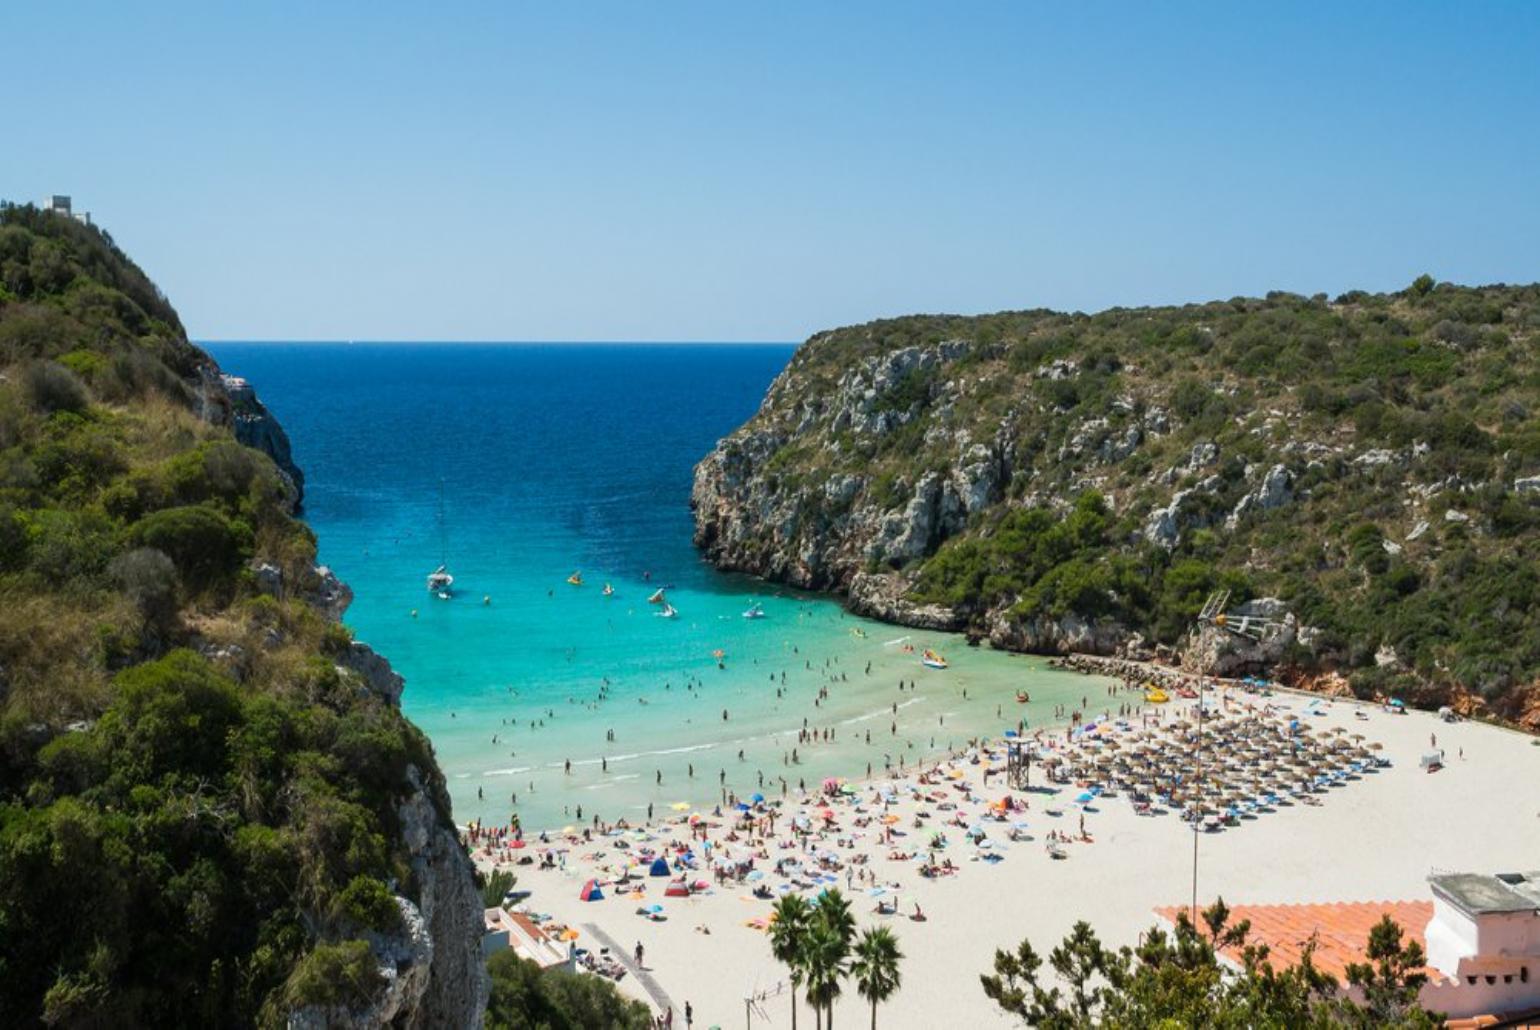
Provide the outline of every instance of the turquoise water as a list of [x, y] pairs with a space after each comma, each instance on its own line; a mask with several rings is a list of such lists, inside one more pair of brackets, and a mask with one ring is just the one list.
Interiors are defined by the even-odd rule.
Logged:
[[[1030, 720], [1101, 688], [1030, 659], [965, 647], [959, 637], [910, 631], [851, 617], [836, 603], [716, 571], [700, 561], [690, 542], [689, 487], [693, 463], [750, 414], [793, 350], [787, 346], [217, 344], [208, 347], [228, 372], [246, 376], [286, 428], [308, 480], [305, 516], [319, 535], [321, 556], [356, 592], [345, 621], [406, 677], [405, 712], [430, 735], [448, 780], [457, 819], [504, 823], [515, 808], [527, 827], [558, 826], [599, 815], [607, 820], [665, 814], [672, 803], [711, 804], [725, 791], [776, 793], [832, 775], [862, 775]], [[424, 579], [443, 556], [456, 578], [456, 597], [444, 602], [428, 595]], [[940, 648], [953, 665], [946, 671], [925, 670], [904, 646]], [[662, 585], [679, 616], [659, 618], [645, 598]], [[804, 718], [809, 728], [833, 730], [834, 741], [798, 745]], [[741, 617], [755, 599], [763, 603], [765, 619]], [[1015, 703], [1019, 688], [1032, 692], [1030, 705]], [[584, 587], [564, 582], [581, 569]]]

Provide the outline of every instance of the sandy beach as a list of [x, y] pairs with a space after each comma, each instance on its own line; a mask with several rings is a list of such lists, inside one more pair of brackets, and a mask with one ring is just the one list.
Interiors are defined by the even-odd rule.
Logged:
[[[620, 988], [662, 1011], [671, 1004], [679, 1027], [688, 1000], [698, 1026], [786, 1027], [792, 1020], [785, 969], [772, 959], [763, 926], [773, 901], [754, 894], [799, 890], [809, 898], [829, 885], [848, 892], [862, 925], [888, 924], [900, 938], [906, 987], [878, 1013], [880, 1026], [1008, 1025], [978, 987], [997, 947], [1012, 947], [1025, 935], [1044, 954], [1078, 919], [1088, 920], [1107, 943], [1130, 944], [1156, 920], [1155, 907], [1186, 904], [1191, 899], [1194, 834], [1180, 799], [1144, 807], [1128, 789], [1084, 801], [1087, 779], [1048, 784], [1043, 756], [1056, 754], [1086, 770], [1100, 756], [1136, 753], [1166, 741], [1165, 762], [1179, 765], [1175, 742], [1194, 731], [1197, 702], [1174, 697], [1164, 705], [1146, 705], [1139, 693], [1121, 693], [1110, 701], [1130, 713], [1074, 734], [1064, 725], [1040, 734], [1029, 790], [1011, 790], [1004, 772], [1004, 751], [999, 740], [903, 777], [877, 778], [754, 806], [751, 830], [734, 830], [734, 811], [671, 812], [648, 827], [583, 838], [530, 839], [518, 850], [476, 842], [477, 864], [515, 869], [519, 889], [533, 892], [519, 909], [578, 932], [577, 944], [596, 953], [608, 944], [627, 970]], [[1252, 753], [1229, 756], [1239, 778], [1254, 764], [1285, 769], [1272, 755], [1297, 751], [1300, 740], [1339, 750], [1343, 776], [1309, 791], [1284, 789], [1302, 776], [1279, 779], [1274, 803], [1238, 809], [1229, 826], [1215, 810], [1199, 837], [1198, 900], [1255, 903], [1424, 899], [1433, 870], [1489, 871], [1532, 866], [1540, 848], [1540, 799], [1523, 785], [1540, 782], [1540, 749], [1530, 737], [1475, 722], [1445, 723], [1429, 713], [1396, 714], [1378, 707], [1282, 692], [1262, 694], [1208, 693], [1204, 737], [1212, 752], [1228, 724], [1235, 733], [1267, 729]], [[670, 845], [691, 847], [697, 867], [653, 878], [646, 865], [654, 851], [677, 858]], [[843, 1025], [866, 1025], [870, 1013], [849, 984], [835, 1012]], [[1447, 765], [1432, 774], [1418, 764], [1430, 749], [1443, 750]], [[591, 878], [603, 885], [604, 901], [579, 901], [580, 888]], [[703, 888], [685, 897], [664, 896], [671, 879]], [[955, 872], [921, 876], [926, 861], [954, 866]], [[632, 951], [639, 942], [646, 949], [640, 977]], [[878, 914], [878, 903], [897, 900], [897, 914]], [[1062, 859], [1049, 854], [1049, 839], [1061, 837]], [[662, 919], [638, 914], [653, 905]], [[630, 865], [630, 883], [614, 886]]]

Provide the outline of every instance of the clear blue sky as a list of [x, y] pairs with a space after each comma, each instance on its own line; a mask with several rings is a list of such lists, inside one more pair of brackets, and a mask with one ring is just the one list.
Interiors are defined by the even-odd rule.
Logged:
[[167, 290], [196, 338], [793, 340], [824, 327], [914, 311], [972, 312], [1039, 306], [1084, 310], [1265, 292], [1397, 288], [1423, 271], [1460, 282], [1540, 280], [1540, 3], [1104, 4], [426, 4], [35, 4], [6, 5], [1, 76], [0, 197], [72, 193]]

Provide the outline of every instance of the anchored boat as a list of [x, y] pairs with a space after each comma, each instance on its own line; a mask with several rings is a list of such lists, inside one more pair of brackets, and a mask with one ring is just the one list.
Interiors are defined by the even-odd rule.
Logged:
[[437, 519], [440, 539], [441, 561], [437, 568], [426, 577], [426, 587], [429, 592], [440, 599], [448, 600], [452, 597], [454, 578], [447, 568], [447, 551], [443, 483], [441, 479], [439, 486], [439, 501]]
[[442, 564], [426, 577], [427, 590], [442, 599], [449, 599], [452, 594], [454, 578], [447, 570], [446, 566]]

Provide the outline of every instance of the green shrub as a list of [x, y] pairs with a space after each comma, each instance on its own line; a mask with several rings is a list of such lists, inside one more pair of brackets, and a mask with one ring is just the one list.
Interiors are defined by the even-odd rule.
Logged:
[[1213, 401], [1214, 395], [1211, 387], [1194, 379], [1184, 379], [1178, 383], [1171, 393], [1170, 402], [1172, 410], [1184, 419], [1192, 420], [1201, 416]]
[[289, 1007], [319, 1006], [363, 1007], [384, 982], [376, 960], [367, 943], [361, 940], [348, 940], [333, 944], [320, 943], [296, 965], [283, 991]]
[[27, 553], [29, 566], [48, 582], [58, 587], [98, 577], [118, 550], [118, 533], [108, 519], [96, 512], [51, 509], [35, 510], [27, 519]]
[[646, 1005], [623, 996], [612, 983], [599, 977], [553, 969], [543, 971], [535, 962], [524, 959], [509, 948], [492, 955], [486, 964], [492, 982], [486, 1017], [486, 1030], [524, 1030], [529, 1027], [547, 1030], [585, 1030], [602, 1027], [612, 1030], [650, 1030], [654, 1022]]
[[917, 367], [904, 374], [890, 389], [877, 397], [874, 407], [875, 411], [907, 412], [917, 406], [922, 407], [928, 404], [937, 378], [936, 368], [921, 368]]
[[401, 924], [401, 912], [393, 894], [383, 882], [373, 876], [361, 875], [353, 878], [337, 896], [333, 904], [333, 918], [360, 927], [386, 933], [396, 932]]
[[78, 376], [89, 380], [99, 375], [110, 366], [109, 360], [102, 354], [96, 351], [83, 349], [77, 349], [62, 355], [59, 359], [59, 364]]
[[87, 502], [127, 468], [126, 457], [122, 446], [111, 429], [73, 413], [60, 412], [49, 419], [41, 439], [33, 449], [32, 462], [37, 471], [37, 480], [49, 496], [77, 503]]
[[27, 565], [29, 543], [28, 520], [14, 505], [0, 501], [0, 571], [11, 572], [19, 570]]
[[164, 509], [145, 516], [132, 527], [131, 538], [137, 545], [158, 549], [171, 557], [185, 582], [196, 591], [206, 589], [233, 575], [249, 556], [253, 541], [251, 531], [244, 523], [232, 520], [210, 505], [190, 505]]
[[484, 908], [494, 908], [502, 905], [505, 897], [513, 888], [518, 880], [513, 872], [501, 869], [494, 869], [491, 873], [487, 874], [482, 885], [482, 899]]
[[175, 563], [163, 552], [149, 546], [127, 552], [114, 559], [108, 566], [108, 574], [121, 591], [136, 605], [147, 620], [157, 625], [167, 625], [176, 613], [179, 581]]
[[51, 361], [37, 361], [27, 366], [23, 374], [23, 384], [30, 402], [35, 409], [45, 414], [57, 412], [84, 412], [90, 404], [89, 395], [84, 385], [73, 371], [58, 363]]
[[228, 770], [230, 759], [228, 736], [244, 722], [242, 698], [234, 683], [192, 650], [176, 650], [162, 658], [126, 669], [116, 677], [117, 698], [102, 718], [100, 732], [123, 767], [150, 777], [162, 772], [220, 777]]

